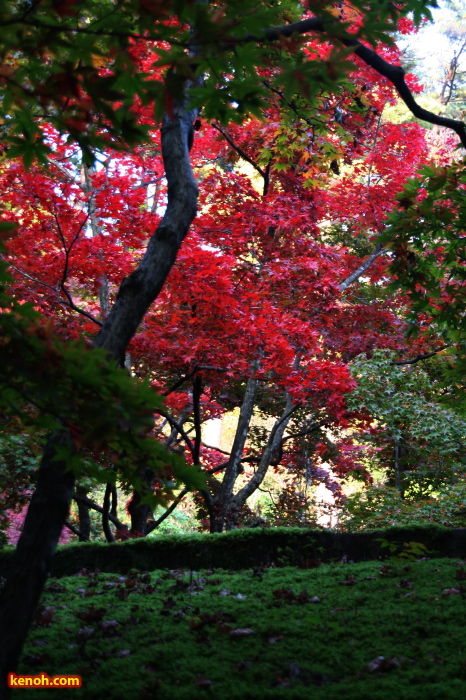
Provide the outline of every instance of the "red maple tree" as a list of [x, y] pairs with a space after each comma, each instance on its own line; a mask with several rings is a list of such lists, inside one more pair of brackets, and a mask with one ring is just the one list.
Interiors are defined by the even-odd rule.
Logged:
[[[299, 473], [303, 471], [302, 454], [295, 443], [307, 435], [315, 447], [326, 431], [348, 426], [351, 420], [345, 408], [345, 394], [355, 385], [346, 366], [352, 358], [377, 346], [403, 347], [402, 299], [383, 295], [388, 263], [373, 244], [403, 184], [429, 156], [424, 130], [416, 124], [391, 125], [383, 120], [383, 105], [395, 99], [393, 86], [357, 59], [350, 86], [314, 94], [310, 109], [306, 95], [292, 97], [271, 87], [272, 72], [263, 69], [264, 85], [269, 88], [268, 105], [261, 118], [225, 126], [198, 118], [191, 156], [200, 181], [199, 214], [163, 289], [129, 346], [127, 363], [136, 376], [150, 376], [157, 391], [166, 395], [167, 410], [154, 430], [154, 437], [185, 453], [188, 460], [210, 475], [202, 497], [213, 532], [234, 525], [249, 496], [259, 487], [270, 465]], [[66, 144], [51, 126], [47, 136], [53, 147], [48, 169], [35, 165], [26, 171], [20, 161], [11, 161], [0, 174], [4, 197], [19, 223], [18, 235], [8, 243], [8, 257], [15, 279], [15, 293], [54, 320], [55, 329], [65, 338], [92, 337], [106, 317], [122, 280], [130, 274], [163, 213], [167, 194], [159, 137], [155, 130], [151, 145], [122, 153], [107, 150], [96, 153], [97, 165], [89, 166], [78, 148]], [[201, 425], [210, 418], [219, 417], [236, 406], [242, 408], [236, 437], [228, 459], [218, 450], [202, 447]], [[343, 476], [353, 472], [366, 477], [357, 451], [352, 453], [344, 437], [342, 450], [329, 451], [336, 474]], [[248, 455], [244, 448], [254, 412], [276, 418], [275, 426]], [[147, 532], [149, 511], [133, 494], [131, 514], [133, 531]], [[310, 61], [329, 59], [331, 46], [311, 39], [305, 50]], [[149, 48], [133, 44], [132, 55], [144, 68], [154, 60]], [[235, 496], [233, 488], [245, 462], [257, 466]], [[364, 260], [367, 267], [365, 289], [351, 287]], [[379, 46], [379, 52], [392, 62], [400, 61], [397, 49]], [[155, 129], [155, 121], [141, 104], [139, 119]], [[327, 478], [316, 460], [313, 479]], [[172, 431], [169, 437], [159, 426], [168, 423]], [[143, 471], [150, 489], [154, 475]], [[419, 90], [414, 79], [407, 77], [413, 91]]]

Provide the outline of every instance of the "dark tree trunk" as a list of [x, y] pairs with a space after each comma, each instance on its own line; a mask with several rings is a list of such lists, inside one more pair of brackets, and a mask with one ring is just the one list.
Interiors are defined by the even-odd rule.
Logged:
[[107, 482], [105, 491], [103, 504], [102, 509], [102, 529], [105, 536], [107, 542], [110, 543], [115, 541], [115, 538], [111, 529], [110, 526], [109, 516], [110, 512], [110, 503], [113, 485]]
[[48, 441], [39, 471], [37, 486], [30, 503], [22, 532], [8, 578], [2, 591], [0, 614], [0, 666], [3, 672], [1, 678], [0, 697], [7, 697], [6, 677], [8, 672], [15, 671], [21, 650], [32, 620], [34, 612], [46, 581], [51, 561], [68, 513], [74, 487], [75, 478], [64, 462], [54, 460], [55, 448], [64, 446], [72, 449], [73, 445], [68, 432], [64, 430], [51, 436]]
[[110, 514], [114, 517], [116, 518], [117, 516], [118, 502], [118, 493], [116, 485], [113, 485], [112, 489]]
[[[148, 520], [152, 515], [152, 511], [147, 503], [142, 503], [142, 497], [137, 491], [133, 491], [132, 497], [127, 509], [131, 518], [131, 532], [143, 535], [147, 535]], [[151, 491], [151, 485], [154, 475], [153, 471], [149, 469], [145, 469], [142, 478], [143, 483], [148, 490]]]
[[[90, 538], [91, 524], [89, 507], [81, 501], [77, 501], [78, 512], [79, 522], [79, 530], [84, 541], [88, 541]], [[86, 497], [88, 492], [86, 488], [80, 485], [76, 486], [76, 493], [81, 496]]]

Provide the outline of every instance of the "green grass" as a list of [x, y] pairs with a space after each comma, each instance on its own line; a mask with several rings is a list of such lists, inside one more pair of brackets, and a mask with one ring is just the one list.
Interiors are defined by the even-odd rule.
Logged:
[[[236, 571], [131, 573], [127, 576], [100, 573], [50, 580], [24, 651], [19, 673], [80, 674], [84, 682], [81, 690], [13, 690], [12, 698], [71, 700], [169, 699], [310, 698], [318, 700], [458, 700], [466, 697], [466, 572], [454, 559], [439, 559], [400, 564], [328, 564], [309, 571], [292, 567]], [[382, 655], [386, 659], [373, 670], [368, 665]], [[461, 592], [447, 595], [441, 592], [453, 588]], [[234, 634], [234, 630], [246, 628], [253, 632]]]

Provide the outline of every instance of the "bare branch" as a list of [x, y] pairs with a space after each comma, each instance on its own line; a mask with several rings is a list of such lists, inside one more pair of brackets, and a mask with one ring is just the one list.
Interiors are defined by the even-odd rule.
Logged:
[[151, 523], [148, 527], [146, 532], [146, 536], [155, 529], [173, 512], [184, 497], [189, 491], [189, 489], [185, 487], [175, 499], [167, 510], [155, 521]]
[[373, 253], [350, 275], [342, 282], [339, 286], [340, 291], [344, 291], [365, 272], [380, 255], [386, 254], [389, 250], [382, 248], [379, 244]]
[[[74, 500], [85, 505], [89, 508], [94, 510], [102, 514], [103, 512], [103, 508], [93, 501], [85, 496], [75, 493], [73, 495], [73, 500]], [[108, 518], [118, 529], [125, 529], [126, 527], [120, 520], [109, 513]]]
[[78, 536], [80, 541], [87, 541], [88, 538], [84, 536], [81, 532], [81, 531], [76, 528], [67, 520], [65, 520], [65, 526], [76, 535]]
[[222, 134], [225, 139], [240, 156], [244, 160], [250, 164], [261, 176], [265, 182], [267, 179], [267, 172], [263, 170], [251, 159], [241, 147], [234, 143], [234, 142], [228, 134], [220, 125], [216, 123], [212, 123], [213, 127]]
[[20, 274], [37, 284], [41, 285], [49, 289], [55, 293], [58, 297], [57, 302], [66, 306], [86, 317], [93, 322], [101, 327], [102, 323], [91, 314], [83, 309], [75, 305], [73, 301], [66, 300], [60, 299], [57, 293], [58, 291], [55, 287], [35, 278], [21, 270], [17, 267], [13, 265], [9, 264], [9, 268], [10, 267], [15, 270]]
[[452, 343], [449, 343], [432, 352], [423, 354], [419, 354], [414, 358], [407, 360], [403, 360], [393, 361], [389, 364], [394, 365], [405, 365], [414, 364], [418, 362], [429, 358], [434, 356], [453, 345]]
[[182, 436], [186, 443], [189, 449], [194, 461], [194, 446], [191, 440], [180, 424], [176, 420], [172, 418], [169, 413], [160, 408], [157, 408], [156, 412], [165, 418], [174, 429]]

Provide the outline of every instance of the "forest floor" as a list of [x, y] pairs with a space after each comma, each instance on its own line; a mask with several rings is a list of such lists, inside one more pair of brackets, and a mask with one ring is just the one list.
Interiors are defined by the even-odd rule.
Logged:
[[12, 699], [101, 700], [187, 699], [310, 698], [317, 700], [455, 700], [466, 697], [466, 564], [450, 558], [407, 562], [328, 564], [306, 570], [294, 567], [254, 569], [237, 572], [222, 570], [191, 572], [187, 570], [143, 572], [134, 571], [126, 575], [82, 571], [78, 576], [49, 580], [23, 655], [19, 674], [78, 674], [82, 679], [81, 689], [14, 689]]

